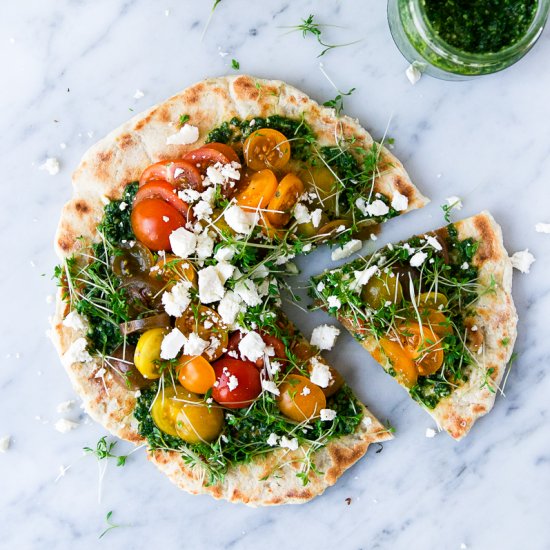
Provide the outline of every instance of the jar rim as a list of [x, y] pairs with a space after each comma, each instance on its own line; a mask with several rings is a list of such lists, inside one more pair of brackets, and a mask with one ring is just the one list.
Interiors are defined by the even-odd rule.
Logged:
[[496, 52], [476, 53], [467, 52], [451, 45], [438, 36], [433, 30], [428, 20], [423, 7], [423, 0], [398, 0], [406, 4], [413, 22], [421, 39], [439, 56], [458, 65], [481, 67], [516, 59], [520, 55], [533, 46], [543, 31], [550, 9], [550, 0], [537, 0], [537, 10], [526, 32], [519, 40]]

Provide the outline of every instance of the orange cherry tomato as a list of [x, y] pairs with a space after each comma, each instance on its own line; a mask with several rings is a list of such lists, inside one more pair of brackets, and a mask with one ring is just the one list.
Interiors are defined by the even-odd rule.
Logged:
[[418, 372], [415, 364], [410, 354], [410, 350], [403, 347], [401, 342], [385, 338], [380, 338], [380, 349], [375, 350], [372, 354], [375, 359], [381, 363], [385, 363], [383, 356], [389, 361], [396, 372], [398, 380], [409, 388], [415, 385], [418, 377]]
[[439, 310], [429, 308], [427, 309], [420, 309], [420, 315], [422, 319], [422, 323], [429, 326], [431, 330], [441, 337], [448, 335], [453, 333], [453, 329], [447, 317]]
[[282, 413], [286, 416], [297, 422], [309, 421], [309, 420], [319, 416], [321, 409], [326, 408], [326, 398], [321, 388], [312, 383], [309, 379], [303, 376], [293, 374], [286, 377], [285, 381], [279, 386], [280, 395], [277, 398], [278, 405]]
[[202, 178], [198, 169], [191, 163], [185, 160], [168, 160], [155, 163], [146, 168], [142, 174], [139, 181], [140, 187], [153, 180], [163, 180], [173, 185], [179, 189], [190, 188], [195, 189], [199, 191], [203, 191], [203, 185]]
[[187, 203], [180, 199], [177, 193], [177, 189], [171, 184], [166, 181], [160, 180], [151, 180], [139, 188], [134, 199], [134, 205], [145, 199], [157, 198], [163, 200], [168, 203], [181, 213], [187, 220], [192, 219], [192, 211]]
[[183, 159], [193, 164], [193, 166], [202, 172], [206, 170], [207, 167], [217, 163], [224, 164], [228, 164], [232, 162], [240, 163], [240, 159], [234, 149], [228, 145], [220, 143], [213, 142], [193, 151], [188, 152], [184, 155]]
[[262, 128], [252, 133], [245, 141], [243, 147], [243, 151], [245, 159], [247, 165], [254, 170], [261, 170], [265, 168], [280, 169], [284, 167], [290, 159], [291, 153], [291, 148], [288, 139], [280, 132], [274, 129]]
[[171, 205], [161, 199], [153, 198], [145, 199], [134, 205], [131, 215], [131, 222], [132, 228], [138, 240], [150, 249], [155, 251], [164, 250], [170, 250], [171, 247], [169, 237], [172, 232], [180, 227], [185, 226], [186, 220], [182, 214]]
[[437, 372], [443, 363], [444, 353], [441, 347], [441, 339], [428, 326], [424, 325], [410, 324], [399, 329], [402, 341], [409, 350], [412, 358], [415, 362], [420, 375], [426, 376]]
[[281, 181], [277, 187], [274, 195], [268, 205], [268, 211], [266, 215], [270, 223], [277, 227], [284, 227], [290, 220], [290, 212], [304, 191], [304, 186], [300, 178], [289, 172]]
[[[341, 375], [336, 369], [329, 365], [329, 369], [331, 376], [328, 386], [324, 388], [320, 388], [326, 397], [329, 397], [337, 393], [344, 384], [344, 379]], [[313, 365], [310, 363], [308, 366], [308, 370], [311, 375], [311, 370], [313, 369]], [[318, 353], [317, 349], [314, 354], [315, 355], [319, 354]]]
[[253, 174], [248, 187], [237, 196], [237, 203], [242, 207], [256, 208], [265, 209], [274, 195], [278, 185], [277, 180], [273, 172], [267, 168]]
[[199, 394], [205, 394], [214, 384], [216, 380], [214, 369], [210, 363], [201, 356], [183, 356], [178, 359], [177, 374], [180, 384], [189, 391]]

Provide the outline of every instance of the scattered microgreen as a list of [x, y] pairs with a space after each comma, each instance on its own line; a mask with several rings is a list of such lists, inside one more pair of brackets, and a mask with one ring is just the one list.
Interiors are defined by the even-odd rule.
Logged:
[[96, 456], [97, 460], [102, 460], [112, 458], [117, 458], [117, 466], [124, 466], [129, 455], [116, 455], [111, 452], [115, 447], [117, 442], [115, 441], [108, 442], [105, 435], [98, 441], [95, 449], [88, 447], [83, 447], [85, 452]]
[[179, 120], [180, 126], [182, 126], [190, 120], [190, 115], [188, 114], [181, 114]]
[[126, 527], [126, 525], [116, 524], [111, 520], [113, 513], [113, 511], [109, 511], [106, 515], [105, 520], [108, 526], [99, 536], [98, 538], [100, 539], [104, 536], [110, 531], [117, 528]]
[[239, 70], [240, 68], [240, 64], [238, 60], [232, 58], [231, 65], [234, 70]]
[[337, 116], [341, 116], [340, 115], [344, 107], [344, 99], [342, 98], [349, 96], [354, 92], [356, 88], [352, 88], [347, 92], [343, 92], [339, 90], [337, 94], [334, 99], [324, 102], [323, 105], [329, 107], [334, 108]]

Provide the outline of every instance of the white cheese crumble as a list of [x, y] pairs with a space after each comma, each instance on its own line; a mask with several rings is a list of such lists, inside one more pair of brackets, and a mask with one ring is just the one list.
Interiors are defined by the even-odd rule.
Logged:
[[206, 230], [197, 236], [197, 241], [196, 252], [198, 260], [203, 260], [210, 257], [212, 254], [214, 246], [214, 241], [213, 239]]
[[276, 433], [271, 433], [266, 441], [267, 445], [272, 446], [272, 447], [277, 445], [279, 440], [279, 438]]
[[229, 375], [228, 377], [227, 384], [229, 391], [232, 391], [238, 387], [239, 383], [238, 379], [237, 377], [233, 375]]
[[415, 85], [420, 79], [422, 75], [421, 71], [420, 71], [415, 63], [409, 65], [405, 72], [407, 78], [411, 84], [411, 85]]
[[367, 204], [364, 198], [358, 198], [356, 201], [356, 205], [362, 213], [366, 216], [374, 217], [386, 215], [389, 211], [389, 208], [382, 200], [378, 199], [374, 200], [371, 204]]
[[297, 438], [294, 438], [290, 439], [285, 436], [282, 436], [280, 440], [280, 447], [285, 448], [286, 448], [292, 451], [297, 450], [299, 446]]
[[280, 395], [280, 391], [277, 386], [275, 382], [268, 380], [262, 379], [261, 383], [262, 387], [263, 390], [278, 396]]
[[322, 215], [322, 209], [319, 208], [311, 212], [311, 221], [313, 225], [315, 228], [319, 227], [321, 221]]
[[138, 89], [137, 88], [133, 96], [134, 99], [139, 99], [143, 98], [145, 94], [144, 93], [142, 90]]
[[404, 195], [396, 191], [392, 198], [391, 205], [396, 211], [405, 211], [408, 207], [408, 198]]
[[468, 262], [464, 262], [461, 266], [461, 269], [465, 270], [469, 269], [469, 264]]
[[169, 237], [170, 244], [173, 252], [176, 256], [183, 258], [187, 258], [194, 253], [197, 245], [197, 236], [193, 233], [182, 227], [180, 227], [172, 232]]
[[363, 270], [359, 271], [354, 271], [354, 281], [350, 285], [351, 290], [356, 291], [360, 291], [362, 287], [368, 283], [373, 276], [379, 272], [379, 268], [375, 265], [367, 267]]
[[69, 348], [65, 353], [62, 358], [63, 362], [67, 367], [75, 363], [88, 362], [92, 360], [91, 356], [87, 350], [87, 340], [82, 337], [74, 341]]
[[303, 224], [307, 223], [311, 221], [311, 215], [307, 207], [302, 203], [298, 202], [294, 209], [294, 216], [298, 224]]
[[431, 428], [427, 428], [425, 434], [425, 435], [427, 438], [431, 438], [435, 437], [436, 433], [436, 431], [435, 430]]
[[0, 437], [0, 452], [3, 453], [7, 452], [9, 450], [11, 442], [11, 436], [2, 436], [4, 437]]
[[550, 223], [544, 223], [540, 222], [535, 225], [535, 228], [536, 232], [550, 234]]
[[186, 124], [177, 132], [167, 137], [166, 142], [167, 145], [186, 145], [194, 143], [198, 140], [199, 136], [199, 130], [197, 127], [187, 124]]
[[174, 285], [170, 291], [165, 291], [162, 296], [162, 303], [167, 314], [174, 317], [180, 317], [188, 307], [191, 301], [189, 290], [192, 284], [188, 281], [180, 281]]
[[312, 367], [310, 374], [310, 378], [311, 382], [322, 388], [328, 387], [332, 377], [329, 366], [321, 362], [318, 358], [314, 357], [310, 360]]
[[74, 405], [75, 401], [73, 400], [69, 400], [62, 402], [57, 405], [56, 410], [59, 413], [64, 413], [69, 411]]
[[79, 330], [86, 331], [89, 325], [87, 319], [78, 313], [77, 311], [73, 310], [66, 316], [62, 323], [66, 327], [79, 331]]
[[129, 205], [125, 202], [123, 201], [119, 204], [119, 208], [121, 211], [125, 211], [128, 206]]
[[184, 345], [184, 354], [191, 356], [197, 356], [202, 355], [209, 346], [210, 345], [209, 341], [202, 339], [197, 333], [193, 332], [188, 335], [187, 340]]
[[60, 163], [58, 159], [53, 157], [50, 157], [39, 167], [41, 171], [42, 170], [47, 171], [51, 176], [58, 174], [60, 170]]
[[175, 328], [163, 338], [161, 345], [160, 357], [167, 360], [175, 358], [182, 348], [186, 343], [186, 338], [183, 334], [178, 328]]
[[228, 246], [224, 246], [218, 249], [214, 256], [214, 258], [220, 262], [225, 261], [230, 261], [234, 256], [236, 252], [236, 248], [230, 245]]
[[266, 344], [258, 333], [254, 332], [248, 332], [241, 340], [238, 345], [239, 351], [242, 357], [253, 362], [262, 357], [266, 352]]
[[331, 350], [335, 344], [336, 340], [340, 333], [340, 331], [337, 327], [324, 324], [317, 327], [313, 330], [310, 342], [312, 346], [315, 346], [321, 350]]
[[308, 386], [304, 386], [301, 392], [300, 391], [300, 395], [305, 396], [309, 395], [311, 392], [310, 388]]
[[232, 205], [224, 211], [224, 218], [227, 224], [236, 232], [242, 234], [249, 234], [257, 223], [258, 219], [256, 212], [248, 212], [236, 205]]
[[213, 213], [213, 209], [209, 202], [205, 201], [206, 200], [201, 200], [193, 207], [193, 211], [195, 215], [198, 220], [205, 220], [209, 221]]
[[331, 421], [335, 419], [337, 415], [336, 411], [332, 409], [321, 409], [320, 412], [320, 417], [321, 421]]
[[218, 312], [224, 322], [229, 328], [233, 328], [238, 313], [243, 309], [242, 300], [232, 291], [228, 291], [221, 300], [218, 305]]
[[198, 272], [198, 276], [199, 296], [200, 300], [203, 304], [207, 304], [221, 300], [224, 297], [225, 291], [224, 285], [220, 279], [218, 271], [215, 266], [208, 266]]
[[437, 238], [429, 235], [426, 235], [426, 240], [429, 245], [437, 251], [441, 251], [442, 250], [442, 246]]
[[79, 423], [68, 419], [62, 418], [55, 423], [55, 429], [61, 433], [66, 433], [75, 429], [79, 426]]
[[530, 273], [530, 267], [535, 260], [535, 257], [530, 253], [528, 249], [524, 249], [526, 250], [516, 252], [512, 255], [510, 259], [513, 267], [517, 269], [523, 273]]
[[327, 301], [329, 308], [340, 308], [342, 304], [341, 303], [340, 299], [336, 296], [328, 296]]
[[409, 262], [412, 267], [419, 267], [423, 264], [427, 257], [427, 254], [421, 251], [418, 251], [411, 257]]
[[342, 246], [332, 251], [331, 258], [334, 262], [348, 257], [352, 254], [358, 251], [362, 248], [362, 241], [357, 239], [353, 239]]
[[262, 300], [258, 292], [258, 290], [255, 284], [252, 280], [248, 279], [243, 280], [238, 282], [235, 286], [234, 291], [248, 306], [252, 307], [261, 304]]

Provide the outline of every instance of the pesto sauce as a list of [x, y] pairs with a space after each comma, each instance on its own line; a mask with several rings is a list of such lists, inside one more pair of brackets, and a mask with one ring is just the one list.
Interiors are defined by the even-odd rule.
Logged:
[[538, 0], [423, 0], [426, 16], [434, 32], [444, 41], [456, 48], [468, 53], [477, 54], [496, 53], [516, 43], [525, 35], [535, 15]]

